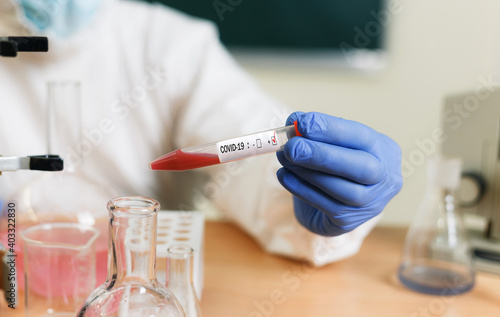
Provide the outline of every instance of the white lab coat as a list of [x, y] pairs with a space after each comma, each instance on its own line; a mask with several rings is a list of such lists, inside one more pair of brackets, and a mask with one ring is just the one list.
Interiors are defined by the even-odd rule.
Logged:
[[[373, 220], [352, 232], [339, 237], [327, 238], [314, 235], [299, 225], [294, 216], [291, 195], [280, 186], [275, 175], [279, 165], [274, 154], [184, 173], [160, 172], [148, 170], [148, 162], [174, 149], [206, 143], [283, 125], [290, 110], [262, 92], [253, 80], [246, 75], [219, 43], [217, 33], [212, 24], [189, 17], [165, 7], [134, 2], [107, 0], [90, 26], [64, 43], [50, 38], [50, 53], [22, 53], [16, 58], [0, 58], [0, 152], [3, 156], [42, 154], [47, 152], [45, 131], [44, 106], [46, 102], [46, 83], [50, 80], [72, 79], [82, 82], [84, 144], [86, 172], [94, 178], [105, 180], [122, 195], [141, 195], [159, 199], [165, 209], [204, 209], [209, 202], [253, 237], [267, 251], [309, 261], [319, 266], [355, 254], [373, 224]], [[28, 35], [30, 31], [19, 22], [10, 3], [3, 1], [0, 5], [0, 36]], [[5, 173], [0, 178], [0, 194], [4, 199], [35, 173], [31, 172]], [[77, 147], [59, 154], [65, 157], [79, 152]]]

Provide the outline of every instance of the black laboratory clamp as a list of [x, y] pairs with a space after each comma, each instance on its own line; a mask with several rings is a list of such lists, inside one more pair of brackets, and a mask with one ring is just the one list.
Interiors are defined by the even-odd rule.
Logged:
[[48, 52], [48, 37], [24, 37], [10, 36], [8, 37], [0, 37], [0, 56], [7, 57], [16, 57], [19, 52]]

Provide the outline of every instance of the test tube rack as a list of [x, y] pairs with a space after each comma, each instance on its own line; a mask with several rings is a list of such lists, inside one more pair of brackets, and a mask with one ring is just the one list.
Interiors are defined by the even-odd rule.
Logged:
[[194, 211], [160, 211], [158, 214], [157, 237], [157, 267], [161, 268], [157, 270], [157, 278], [159, 282], [165, 285], [166, 279], [166, 260], [168, 248], [174, 245], [181, 244], [189, 245], [194, 250], [193, 269], [193, 279], [195, 290], [200, 300], [203, 288], [204, 231], [204, 217], [202, 213]]

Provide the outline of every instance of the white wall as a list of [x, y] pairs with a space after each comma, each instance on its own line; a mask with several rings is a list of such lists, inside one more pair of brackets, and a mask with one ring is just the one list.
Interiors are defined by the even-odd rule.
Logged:
[[[444, 95], [474, 89], [482, 78], [500, 74], [500, 0], [471, 1], [467, 0], [397, 0], [399, 11], [391, 16], [388, 39], [390, 59], [388, 67], [377, 76], [373, 77], [337, 70], [311, 70], [296, 68], [273, 68], [244, 65], [260, 82], [264, 89], [274, 96], [295, 108], [305, 111], [319, 111], [362, 122], [390, 136], [399, 143], [403, 151], [403, 158], [407, 160], [416, 151], [420, 151], [417, 143], [431, 137], [433, 130], [439, 127], [440, 109]], [[386, 208], [381, 224], [388, 225], [405, 225], [411, 222], [425, 190], [425, 166], [421, 165], [404, 179], [405, 184], [402, 191]]]

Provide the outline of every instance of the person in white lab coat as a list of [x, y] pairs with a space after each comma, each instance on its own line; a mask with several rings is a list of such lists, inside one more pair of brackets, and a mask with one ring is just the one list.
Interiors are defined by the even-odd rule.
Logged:
[[[245, 74], [219, 43], [217, 33], [213, 25], [162, 6], [129, 1], [107, 0], [71, 0], [65, 1], [14, 0], [0, 3], [0, 36], [47, 34], [50, 40], [50, 51], [46, 53], [24, 53], [16, 59], [0, 59], [0, 83], [2, 105], [0, 147], [3, 155], [46, 153], [43, 115], [47, 80], [74, 79], [82, 83], [85, 154], [78, 145], [61, 155], [67, 159], [85, 158], [88, 174], [108, 182], [122, 194], [138, 194], [159, 199], [165, 209], [190, 209], [207, 207], [208, 201], [256, 239], [266, 251], [309, 261], [320, 265], [350, 256], [356, 252], [382, 210], [402, 186], [399, 146], [388, 137], [358, 123], [318, 113], [292, 113], [287, 123], [297, 120], [299, 131], [305, 136], [292, 139], [278, 156], [269, 155], [187, 173], [156, 172], [148, 169], [148, 162], [174, 149], [206, 143], [284, 125], [290, 110], [261, 91], [254, 81]], [[0, 195], [5, 199], [30, 175], [17, 173], [1, 176]], [[195, 203], [175, 200], [187, 193]], [[279, 162], [284, 166], [276, 174]]]

